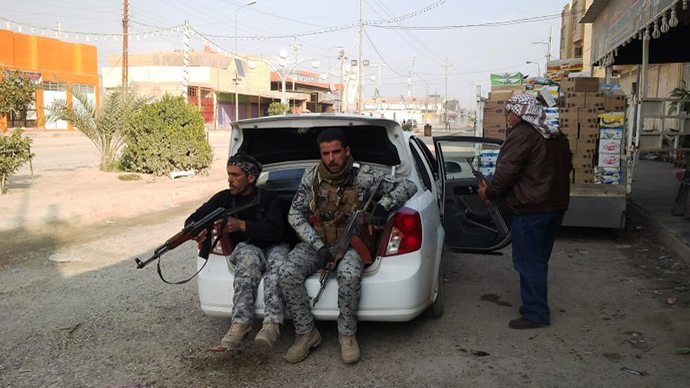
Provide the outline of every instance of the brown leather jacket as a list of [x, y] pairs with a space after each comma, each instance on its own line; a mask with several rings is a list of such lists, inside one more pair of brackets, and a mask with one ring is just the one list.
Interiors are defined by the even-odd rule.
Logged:
[[511, 214], [518, 215], [532, 213], [543, 213], [560, 210], [566, 210], [569, 204], [570, 184], [570, 172], [572, 168], [572, 155], [567, 137], [562, 135], [553, 139], [546, 139], [529, 123], [522, 121], [514, 128], [509, 130], [498, 157], [496, 171], [491, 182], [486, 190], [487, 197], [491, 199], [498, 199], [500, 205], [503, 210]]

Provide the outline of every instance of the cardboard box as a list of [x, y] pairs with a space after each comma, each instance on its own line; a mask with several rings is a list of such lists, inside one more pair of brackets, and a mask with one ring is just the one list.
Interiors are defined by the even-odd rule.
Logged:
[[621, 158], [620, 154], [599, 154], [597, 166], [602, 167], [620, 167], [621, 159]]
[[580, 139], [584, 139], [591, 138], [598, 139], [599, 137], [599, 128], [597, 125], [591, 124], [580, 124], [579, 127], [579, 131], [578, 136]]
[[597, 150], [597, 139], [577, 139], [577, 151], [576, 155], [595, 154]]
[[561, 125], [578, 124], [578, 114], [577, 109], [571, 108], [560, 108], [559, 111], [559, 124]]
[[598, 150], [600, 154], [616, 154], [620, 155], [621, 151], [621, 144], [622, 140], [618, 139], [600, 139]]
[[499, 101], [486, 101], [484, 107], [485, 112], [487, 111], [491, 112], [495, 110], [501, 109], [505, 109], [506, 104], [507, 100], [501, 100]]
[[617, 176], [621, 174], [621, 169], [618, 167], [596, 167], [595, 170], [595, 174], [602, 175], [606, 175]]
[[485, 107], [484, 111], [484, 115], [485, 117], [490, 115], [501, 116], [505, 117], [505, 108], [493, 108]]
[[504, 101], [503, 106], [511, 96], [512, 98], [513, 92], [511, 91], [494, 91], [489, 93], [487, 102], [499, 102]]
[[597, 109], [589, 108], [579, 108], [578, 111], [578, 123], [582, 125], [584, 124], [589, 125], [598, 125], [599, 121], [599, 114], [598, 116], [599, 111]]
[[619, 140], [623, 138], [623, 128], [601, 128], [600, 130], [600, 134], [599, 138], [602, 139], [617, 139]]
[[595, 174], [594, 177], [594, 183], [597, 184], [612, 184], [614, 185], [621, 184], [621, 177], [620, 175], [616, 176], [606, 175]]
[[576, 184], [593, 184], [594, 182], [594, 174], [592, 169], [580, 169], [576, 168], [574, 171], [574, 181], [572, 181]]
[[568, 77], [561, 80], [561, 92], [599, 92], [599, 78], [593, 77]]
[[599, 115], [599, 124], [601, 128], [623, 128], [625, 123], [625, 112], [606, 112]]
[[572, 144], [577, 144], [577, 139], [579, 135], [579, 127], [577, 123], [572, 123], [574, 124], [561, 124], [559, 128], [562, 133], [566, 135], [569, 139], [571, 144], [571, 149], [573, 149], [577, 147]]
[[595, 159], [593, 154], [575, 154], [573, 158], [573, 168], [578, 169], [584, 169], [593, 168]]
[[506, 129], [486, 129], [485, 127], [484, 132], [484, 137], [488, 138], [501, 139], [501, 140], [505, 139], [506, 135]]
[[565, 95], [565, 104], [566, 108], [586, 108], [586, 93], [582, 92], [567, 92]]
[[605, 100], [604, 105], [604, 110], [609, 111], [626, 111], [626, 97], [622, 90], [609, 90], [604, 93]]
[[553, 95], [551, 93], [548, 86], [544, 86], [539, 89], [539, 93], [542, 98], [543, 98], [545, 102], [548, 107], [554, 107], [556, 106], [556, 102]]
[[484, 122], [483, 125], [484, 130], [500, 130], [498, 129], [506, 130], [507, 128], [507, 124], [503, 123], [488, 123]]
[[519, 92], [517, 93], [522, 92], [526, 90], [526, 86], [524, 85], [492, 85], [491, 88], [491, 92], [504, 91]]
[[507, 120], [505, 116], [496, 116], [492, 115], [490, 116], [486, 116], [483, 118], [483, 122], [485, 127], [488, 125], [499, 125], [504, 128], [507, 128]]
[[600, 92], [586, 92], [586, 107], [592, 109], [603, 110], [605, 105], [605, 97], [604, 93]]

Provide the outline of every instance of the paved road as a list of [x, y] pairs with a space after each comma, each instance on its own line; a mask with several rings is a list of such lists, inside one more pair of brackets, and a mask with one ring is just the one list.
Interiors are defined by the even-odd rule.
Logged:
[[[28, 134], [33, 139], [32, 150], [35, 156], [32, 162], [34, 174], [38, 174], [46, 172], [67, 171], [73, 171], [80, 168], [98, 167], [100, 160], [100, 155], [96, 147], [87, 137], [80, 133], [63, 133], [53, 136], [43, 134]], [[214, 131], [207, 134], [216, 155], [226, 155], [229, 143], [229, 131]], [[18, 178], [25, 175], [29, 175], [31, 171], [29, 164], [23, 165], [15, 176]]]

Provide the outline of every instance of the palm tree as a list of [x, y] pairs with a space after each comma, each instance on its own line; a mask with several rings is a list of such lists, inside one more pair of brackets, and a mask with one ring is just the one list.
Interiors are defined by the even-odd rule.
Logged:
[[138, 96], [135, 92], [128, 89], [119, 88], [108, 93], [98, 110], [85, 93], [75, 90], [72, 94], [72, 103], [68, 104], [64, 99], [54, 101], [47, 109], [51, 112], [46, 118], [50, 122], [61, 120], [67, 121], [89, 138], [97, 148], [101, 156], [100, 171], [111, 171], [115, 166], [115, 159], [123, 144], [125, 135], [128, 129], [129, 119], [133, 113], [138, 111], [149, 102], [151, 98]]

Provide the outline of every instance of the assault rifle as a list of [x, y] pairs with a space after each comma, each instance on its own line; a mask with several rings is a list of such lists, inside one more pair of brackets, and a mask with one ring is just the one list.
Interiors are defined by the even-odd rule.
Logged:
[[[495, 202], [490, 200], [483, 201], [488, 209], [492, 220], [497, 229], [495, 229], [495, 232], [498, 233], [499, 237], [504, 237], [510, 232]], [[477, 180], [479, 187], [487, 187], [488, 185], [485, 178], [483, 174], [474, 167], [473, 162], [474, 158], [470, 157], [466, 159], [471, 169], [473, 174]]]
[[342, 235], [337, 242], [333, 246], [329, 248], [333, 254], [334, 260], [326, 265], [321, 274], [319, 282], [320, 282], [320, 289], [313, 301], [313, 306], [315, 306], [319, 300], [326, 286], [328, 280], [335, 269], [340, 259], [342, 259], [350, 245], [353, 236], [358, 232], [360, 224], [364, 222], [364, 212], [370, 205], [382, 182], [382, 178], [372, 187], [370, 196], [365, 204], [362, 208], [355, 211], [350, 217]]
[[[160, 258], [164, 254], [176, 248], [185, 242], [194, 239], [202, 230], [207, 230], [207, 235], [200, 249], [199, 256], [207, 260], [212, 249], [215, 244], [213, 241], [212, 234], [214, 224], [218, 219], [223, 219], [223, 229], [227, 219], [229, 216], [259, 204], [259, 200], [255, 200], [249, 203], [229, 209], [219, 207], [201, 219], [186, 226], [179, 232], [170, 238], [163, 244], [154, 250], [154, 254], [143, 262], [138, 257], [135, 260], [138, 269], [143, 268], [153, 261]], [[160, 265], [158, 269], [160, 275]]]

